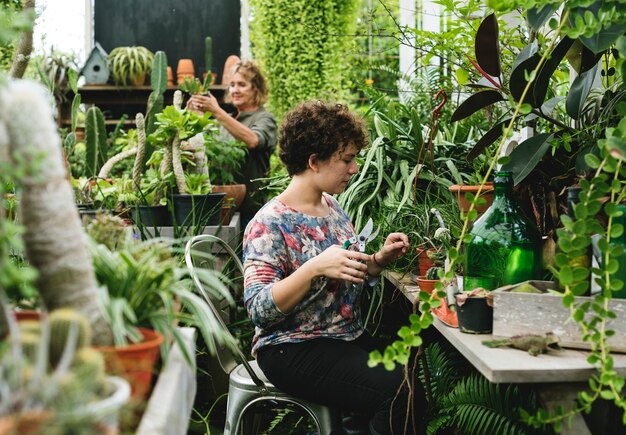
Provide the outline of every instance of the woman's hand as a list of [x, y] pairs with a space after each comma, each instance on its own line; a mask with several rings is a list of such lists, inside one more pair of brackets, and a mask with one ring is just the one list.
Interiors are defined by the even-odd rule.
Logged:
[[380, 251], [377, 252], [372, 255], [372, 261], [368, 265], [368, 270], [371, 275], [377, 275], [391, 262], [403, 256], [408, 251], [409, 243], [407, 235], [403, 233], [390, 233], [387, 237]]
[[202, 113], [209, 112], [213, 113], [220, 109], [219, 104], [217, 100], [213, 95], [209, 93], [208, 95], [192, 95], [187, 104], [187, 108], [194, 111]]
[[325, 276], [330, 278], [343, 280], [358, 283], [364, 282], [364, 278], [367, 271], [367, 267], [366, 263], [371, 260], [371, 255], [342, 248], [340, 245], [334, 245], [323, 251], [323, 252], [307, 261], [309, 267], [311, 267], [316, 276]]

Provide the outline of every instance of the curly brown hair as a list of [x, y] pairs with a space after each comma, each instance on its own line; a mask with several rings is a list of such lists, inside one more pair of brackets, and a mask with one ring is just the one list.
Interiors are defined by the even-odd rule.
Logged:
[[[268, 88], [264, 77], [258, 65], [255, 62], [248, 60], [237, 62], [230, 71], [230, 77], [239, 72], [244, 78], [250, 82], [255, 92], [253, 103], [260, 108], [266, 101], [268, 96]], [[230, 103], [232, 102], [232, 98], [228, 92], [224, 98], [225, 102]]]
[[288, 113], [283, 120], [280, 131], [280, 144], [279, 157], [284, 164], [290, 176], [300, 174], [308, 168], [309, 157], [314, 154], [322, 161], [328, 160], [335, 152], [344, 150], [348, 145], [353, 144], [360, 150], [368, 145], [368, 139], [364, 120], [359, 116], [353, 113], [343, 104], [318, 101], [302, 103]]

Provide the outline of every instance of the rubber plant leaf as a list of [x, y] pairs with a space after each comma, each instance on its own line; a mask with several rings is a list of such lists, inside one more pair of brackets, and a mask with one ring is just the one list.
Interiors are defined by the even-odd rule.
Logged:
[[578, 38], [568, 51], [567, 56], [568, 61], [574, 70], [579, 74], [580, 74], [590, 69], [595, 65], [596, 65], [602, 56], [602, 53], [596, 54], [594, 53], [581, 42]]
[[596, 64], [593, 68], [580, 74], [574, 79], [566, 98], [566, 110], [569, 116], [574, 119], [578, 119], [596, 76], [598, 65]]
[[488, 147], [496, 141], [502, 134], [504, 129], [510, 122], [511, 118], [506, 118], [506, 119], [498, 123], [489, 130], [483, 136], [474, 146], [470, 151], [467, 156], [467, 160], [471, 162], [479, 155]]
[[511, 70], [513, 71], [524, 61], [528, 59], [535, 54], [538, 50], [538, 45], [537, 41], [533, 41], [533, 42], [523, 47], [519, 54], [517, 56], [512, 66]]
[[535, 83], [533, 85], [533, 107], [537, 107], [544, 103], [550, 80], [552, 76], [567, 53], [569, 49], [573, 44], [574, 40], [568, 37], [564, 37], [557, 45], [541, 67], [536, 77]]
[[[618, 38], [624, 34], [624, 27], [623, 23], [616, 23], [605, 29], [600, 30], [599, 32], [588, 37], [581, 35], [579, 38], [582, 43], [594, 53], [598, 54], [603, 52], [613, 45]], [[570, 24], [575, 27], [576, 18], [585, 20], [585, 13], [589, 11], [597, 18], [605, 0], [599, 0], [587, 7], [572, 8], [569, 13], [568, 18]]]
[[453, 122], [463, 119], [475, 113], [481, 109], [489, 106], [499, 101], [505, 100], [500, 92], [493, 90], [485, 90], [474, 94], [469, 97], [462, 103], [458, 107], [453, 114], [450, 121]]
[[548, 5], [550, 4], [539, 7], [535, 7], [528, 10], [527, 15], [527, 19], [529, 24], [534, 30], [538, 31], [545, 23], [558, 9], [559, 5]]
[[513, 175], [514, 183], [516, 185], [523, 181], [542, 159], [550, 147], [549, 143], [553, 136], [551, 133], [542, 133], [527, 139], [523, 142], [517, 145], [513, 151], [509, 155], [510, 159], [501, 169], [505, 171], [511, 171]]
[[477, 31], [475, 41], [475, 50], [476, 60], [479, 66], [486, 72], [492, 76], [496, 77], [500, 77], [501, 73], [500, 61], [499, 38], [499, 32], [497, 18], [493, 12], [483, 20]]
[[[520, 102], [523, 93], [528, 83], [527, 76], [529, 74], [536, 69], [542, 56], [538, 53], [534, 53], [531, 57], [518, 64], [518, 66], [512, 71], [509, 83], [509, 88], [512, 96], [516, 102]], [[538, 102], [534, 101], [534, 89], [536, 84], [536, 80], [533, 80], [530, 88], [526, 94], [523, 103], [528, 103], [534, 108], [540, 106], [542, 102]]]

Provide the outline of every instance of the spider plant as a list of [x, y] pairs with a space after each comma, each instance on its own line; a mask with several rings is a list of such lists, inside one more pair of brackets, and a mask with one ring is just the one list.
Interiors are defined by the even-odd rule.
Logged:
[[[163, 334], [166, 339], [173, 338], [184, 350], [182, 333], [176, 328], [178, 322], [197, 327], [203, 335], [211, 353], [215, 353], [215, 343], [226, 343], [218, 321], [203, 300], [192, 291], [193, 284], [186, 268], [180, 267], [174, 242], [163, 239], [149, 239], [144, 241], [136, 240], [128, 230], [114, 243], [92, 240], [90, 245], [97, 281], [106, 290], [101, 293], [106, 316], [112, 328], [115, 345], [121, 345], [142, 339], [137, 327], [146, 326]], [[207, 290], [217, 297], [232, 302], [232, 298], [217, 271], [203, 270], [199, 272]], [[120, 219], [105, 215], [102, 219], [113, 221]], [[101, 221], [99, 225], [107, 225], [106, 221]], [[162, 350], [166, 352], [167, 346], [163, 346]], [[90, 235], [96, 232], [89, 231]]]
[[108, 60], [112, 76], [115, 84], [123, 86], [143, 84], [146, 75], [151, 72], [154, 56], [152, 52], [146, 48], [141, 46], [123, 46], [113, 49], [108, 56]]

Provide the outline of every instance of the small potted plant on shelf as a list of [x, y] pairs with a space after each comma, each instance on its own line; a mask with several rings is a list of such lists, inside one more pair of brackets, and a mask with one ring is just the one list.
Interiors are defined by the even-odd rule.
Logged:
[[108, 54], [108, 59], [113, 80], [116, 85], [129, 86], [127, 85], [137, 86], [141, 86], [145, 83], [146, 75], [151, 72], [154, 56], [153, 52], [142, 46], [122, 46], [114, 49]]
[[421, 290], [431, 293], [435, 287], [435, 283], [438, 282], [440, 277], [445, 271], [446, 250], [450, 243], [450, 231], [446, 228], [439, 227], [435, 232], [434, 238], [431, 242], [433, 248], [426, 251], [426, 254], [431, 262], [431, 264], [423, 275], [417, 275], [415, 279]]
[[463, 292], [456, 295], [456, 301], [459, 330], [462, 332], [476, 334], [488, 334], [492, 332], [493, 326], [493, 295], [491, 291], [479, 287], [468, 292]]

